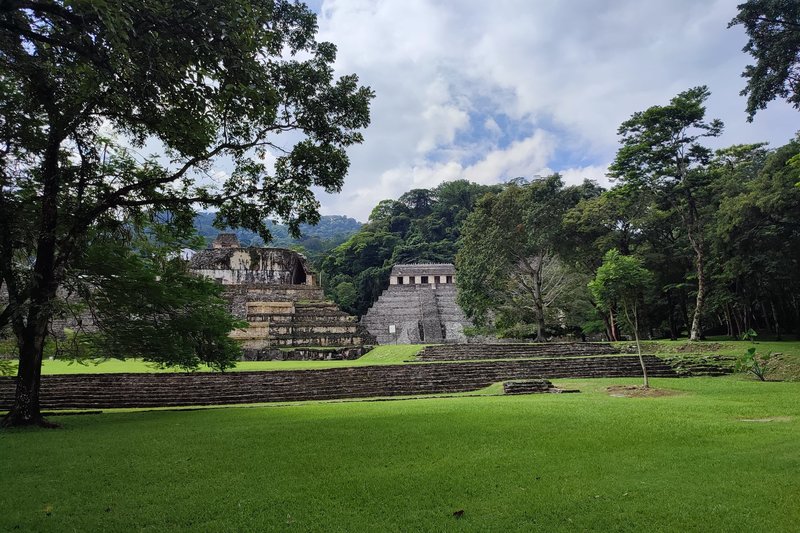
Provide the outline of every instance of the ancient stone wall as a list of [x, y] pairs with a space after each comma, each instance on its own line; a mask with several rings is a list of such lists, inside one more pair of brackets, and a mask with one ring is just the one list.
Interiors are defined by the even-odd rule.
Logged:
[[303, 285], [316, 286], [316, 277], [309, 267], [303, 256], [291, 250], [275, 248], [213, 248], [200, 251], [192, 257], [189, 264], [191, 269], [201, 275], [226, 285], [258, 284], [293, 285]]
[[[311, 370], [209, 373], [79, 374], [42, 377], [41, 404], [46, 409], [81, 408], [87, 409], [160, 407], [165, 406], [211, 405], [392, 396], [463, 392], [477, 390], [502, 381], [530, 379], [640, 377], [641, 369], [637, 355], [602, 357], [449, 363], [431, 363], [400, 365], [379, 365]], [[645, 356], [649, 376], [657, 377], [677, 377], [675, 370], [665, 362], [653, 356]], [[15, 378], [0, 376], [0, 409], [7, 408], [13, 403]]]
[[[218, 238], [213, 247], [197, 253], [190, 262], [190, 267], [195, 273], [211, 278], [224, 285], [223, 295], [229, 303], [231, 313], [248, 324], [246, 328], [236, 330], [230, 335], [241, 343], [246, 359], [350, 358], [362, 355], [364, 345], [374, 344], [374, 340], [355, 318], [343, 312], [333, 303], [325, 300], [323, 292], [316, 282], [316, 277], [303, 256], [291, 250], [272, 248], [240, 248], [235, 240]], [[337, 350], [316, 351], [308, 348], [336, 348]]]

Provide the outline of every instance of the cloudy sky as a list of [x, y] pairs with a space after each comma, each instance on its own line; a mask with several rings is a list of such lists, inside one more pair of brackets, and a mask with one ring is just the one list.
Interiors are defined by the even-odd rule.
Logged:
[[616, 130], [633, 112], [666, 102], [678, 92], [704, 83], [711, 89], [707, 116], [725, 121], [725, 133], [716, 146], [768, 140], [773, 147], [786, 143], [800, 127], [800, 112], [777, 100], [747, 124], [740, 73], [750, 58], [741, 51], [747, 39], [741, 27], [726, 29], [740, 0], [458, 0], [318, 0], [310, 4], [319, 14], [320, 38], [338, 45], [337, 72], [354, 73], [375, 91], [371, 125], [365, 132], [365, 143], [349, 150], [352, 166], [341, 195], [319, 194], [323, 214], [345, 214], [364, 221], [380, 199], [395, 198], [411, 188], [432, 188], [443, 181], [462, 178], [481, 183], [497, 183], [511, 178], [560, 172], [570, 184], [589, 177], [607, 184], [604, 174], [618, 147]]

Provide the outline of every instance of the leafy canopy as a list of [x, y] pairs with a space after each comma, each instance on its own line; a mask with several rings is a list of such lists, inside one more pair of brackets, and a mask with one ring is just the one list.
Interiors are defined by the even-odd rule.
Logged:
[[742, 76], [747, 79], [747, 84], [740, 94], [747, 97], [747, 107], [748, 121], [752, 121], [757, 111], [765, 109], [768, 103], [779, 97], [783, 98], [795, 107], [800, 109], [800, 3], [795, 0], [749, 0], [738, 6], [739, 14], [731, 20], [728, 27], [743, 25], [749, 39], [743, 50], [753, 56], [757, 64], [746, 66]]
[[597, 270], [595, 278], [588, 285], [594, 299], [598, 306], [605, 310], [609, 310], [618, 305], [623, 305], [633, 308], [642, 297], [643, 293], [652, 283], [652, 274], [643, 267], [641, 260], [633, 256], [623, 256], [617, 249], [612, 249], [605, 254], [603, 263]]

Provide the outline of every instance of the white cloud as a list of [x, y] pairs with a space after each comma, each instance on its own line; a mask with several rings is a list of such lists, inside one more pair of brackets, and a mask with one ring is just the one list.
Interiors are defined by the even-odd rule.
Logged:
[[472, 181], [485, 184], [494, 183], [501, 179], [521, 177], [528, 177], [539, 174], [545, 169], [554, 149], [554, 140], [542, 130], [538, 130], [534, 135], [526, 139], [512, 143], [508, 148], [495, 150], [487, 154], [482, 160], [466, 169], [463, 176]]
[[604, 186], [608, 187], [610, 183], [606, 175], [608, 169], [608, 165], [590, 165], [583, 167], [575, 167], [559, 170], [559, 173], [562, 177], [565, 184], [570, 185], [577, 185], [588, 179], [593, 180]]
[[413, 187], [431, 187], [446, 180], [462, 177], [487, 184], [512, 177], [560, 171], [568, 182], [586, 177], [601, 179], [617, 148], [616, 127], [634, 112], [662, 102], [690, 87], [706, 83], [712, 91], [707, 116], [723, 118], [727, 131], [717, 145], [768, 140], [777, 146], [789, 140], [797, 127], [798, 112], [776, 101], [751, 124], [746, 123], [740, 73], [750, 58], [740, 51], [746, 40], [741, 28], [725, 29], [736, 12], [737, 0], [674, 0], [669, 2], [633, 0], [573, 0], [567, 3], [560, 0], [463, 0], [457, 4], [424, 0], [324, 0], [321, 5], [320, 38], [338, 44], [337, 70], [342, 74], [354, 72], [376, 91], [370, 128], [365, 132], [365, 143], [350, 150], [352, 169], [341, 195], [322, 195], [323, 211], [365, 218], [378, 200], [396, 197]]

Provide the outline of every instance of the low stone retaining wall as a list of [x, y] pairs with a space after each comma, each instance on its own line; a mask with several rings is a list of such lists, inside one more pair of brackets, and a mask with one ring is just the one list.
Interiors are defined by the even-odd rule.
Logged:
[[[174, 406], [211, 405], [334, 399], [464, 392], [477, 390], [502, 381], [542, 378], [635, 377], [642, 376], [638, 358], [633, 356], [531, 360], [387, 365], [311, 370], [213, 373], [133, 374], [86, 374], [42, 376], [41, 405], [45, 409], [82, 408], [140, 408]], [[650, 356], [645, 359], [651, 377], [677, 377], [675, 371], [660, 359]], [[13, 402], [15, 378], [0, 378], [0, 409], [8, 409]]]
[[295, 361], [306, 360], [310, 361], [333, 360], [350, 360], [357, 359], [371, 350], [373, 346], [358, 346], [356, 347], [348, 347], [313, 349], [297, 348], [289, 350], [276, 348], [266, 349], [244, 349], [242, 360], [247, 361], [287, 360]]
[[483, 344], [460, 344], [428, 346], [420, 352], [418, 359], [425, 361], [499, 359], [542, 357], [575, 357], [595, 355], [607, 355], [619, 353], [619, 349], [611, 344], [603, 343], [580, 343], [573, 343]]
[[546, 393], [555, 388], [549, 380], [540, 379], [538, 380], [529, 380], [505, 382], [503, 386], [505, 394], [521, 394]]

